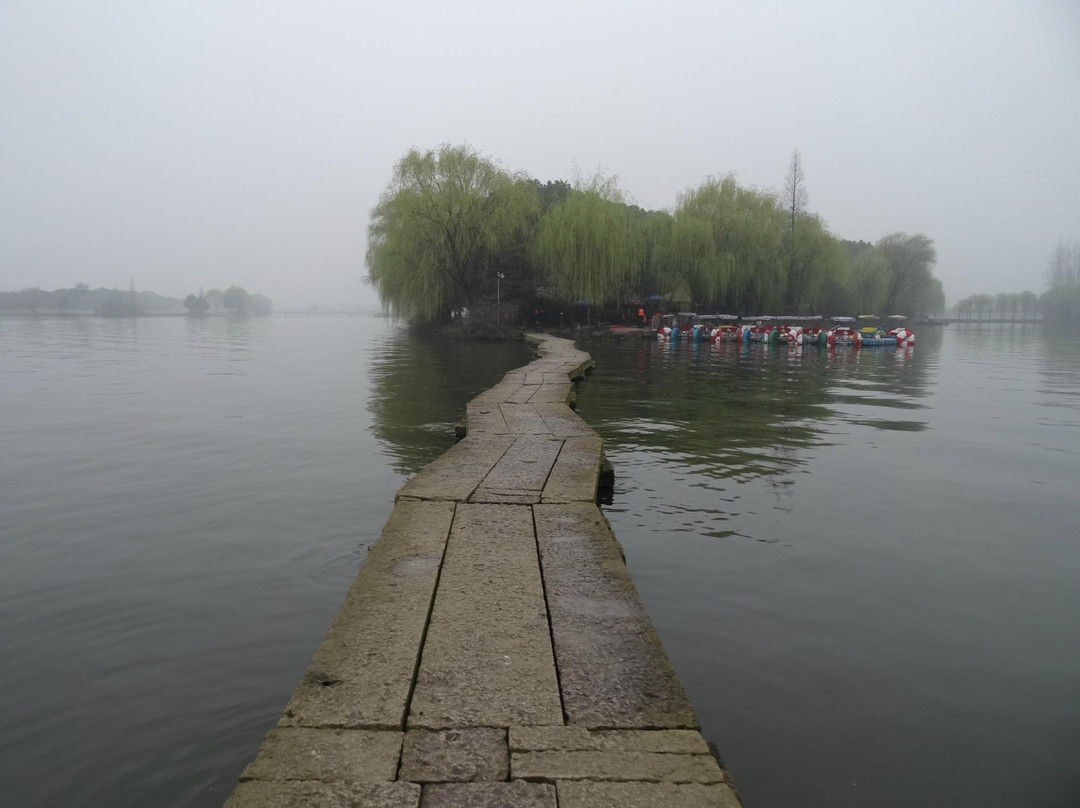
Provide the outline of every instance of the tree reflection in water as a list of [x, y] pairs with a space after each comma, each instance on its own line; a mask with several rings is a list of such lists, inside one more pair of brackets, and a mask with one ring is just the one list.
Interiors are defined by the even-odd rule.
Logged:
[[[663, 474], [668, 481], [657, 486], [689, 485], [715, 492], [716, 508], [737, 503], [740, 484], [766, 484], [774, 491], [773, 507], [786, 513], [799, 475], [813, 472], [813, 448], [832, 444], [834, 437], [850, 431], [848, 425], [895, 431], [923, 431], [927, 423], [917, 416], [926, 393], [927, 364], [918, 360], [919, 346], [897, 349], [863, 349], [724, 343], [713, 345], [706, 342], [595, 339], [584, 346], [595, 357], [598, 367], [579, 395], [580, 414], [604, 437], [606, 450], [618, 469], [620, 463], [633, 463], [639, 480]], [[709, 517], [684, 521], [710, 523], [738, 515], [717, 510]], [[731, 535], [713, 524], [702, 531], [709, 535]], [[928, 341], [940, 341], [940, 335], [929, 332]]]
[[402, 328], [378, 347], [372, 358], [371, 368], [373, 391], [368, 407], [373, 416], [373, 430], [385, 448], [385, 454], [395, 470], [404, 475], [412, 475], [446, 451], [455, 441], [454, 426], [464, 415], [467, 402], [495, 383], [509, 370], [526, 364], [535, 356], [532, 347], [523, 342], [475, 342], [417, 337]]

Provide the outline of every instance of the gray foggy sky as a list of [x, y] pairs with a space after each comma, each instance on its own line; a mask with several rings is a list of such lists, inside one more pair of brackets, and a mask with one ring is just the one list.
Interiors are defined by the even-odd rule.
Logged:
[[1046, 258], [1059, 238], [1080, 239], [1080, 2], [1073, 0], [934, 2], [381, 2], [205, 2], [0, 0], [0, 288], [129, 285], [174, 296], [235, 283], [269, 295], [281, 306], [371, 304], [375, 298], [361, 283], [367, 216], [406, 148], [466, 142], [508, 167], [547, 181], [604, 168], [645, 208], [670, 207], [678, 192], [710, 175], [732, 171], [746, 184], [780, 188], [792, 148], [803, 153], [812, 209], [842, 238], [874, 240], [891, 231], [926, 232], [938, 246], [938, 268], [950, 302], [973, 292], [1042, 290]]

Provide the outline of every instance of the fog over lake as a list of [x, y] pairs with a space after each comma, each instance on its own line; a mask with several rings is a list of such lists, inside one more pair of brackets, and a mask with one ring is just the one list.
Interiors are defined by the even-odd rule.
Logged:
[[0, 7], [0, 289], [129, 285], [174, 296], [236, 284], [272, 297], [280, 307], [376, 305], [373, 292], [361, 285], [367, 216], [406, 150], [461, 142], [543, 182], [605, 170], [646, 209], [672, 207], [677, 193], [709, 176], [734, 172], [744, 184], [780, 189], [792, 150], [804, 156], [810, 207], [842, 238], [875, 241], [889, 232], [925, 232], [939, 247], [938, 273], [951, 303], [973, 292], [1041, 291], [1047, 257], [1059, 239], [1080, 239], [1080, 165], [1073, 148], [1080, 117], [1080, 6], [1070, 0], [880, 3], [820, 2], [362, 3], [269, 4], [245, 0], [205, 5], [104, 1], [91, 4], [9, 2]]

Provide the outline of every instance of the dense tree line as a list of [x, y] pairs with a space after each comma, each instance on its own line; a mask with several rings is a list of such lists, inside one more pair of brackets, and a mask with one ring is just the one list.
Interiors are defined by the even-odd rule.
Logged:
[[370, 280], [392, 314], [419, 322], [447, 322], [465, 313], [488, 315], [497, 296], [504, 316], [524, 307], [583, 304], [617, 309], [651, 303], [650, 308], [685, 309], [743, 314], [822, 313], [925, 314], [944, 310], [943, 290], [931, 271], [937, 257], [931, 239], [921, 234], [892, 233], [873, 243], [844, 241], [831, 233], [821, 218], [808, 210], [808, 187], [800, 154], [794, 152], [782, 193], [740, 185], [734, 176], [710, 177], [679, 195], [672, 210], [645, 210], [633, 204], [612, 177], [598, 176], [572, 185], [564, 181], [541, 183], [519, 173], [508, 172], [467, 146], [445, 146], [429, 151], [410, 150], [395, 166], [392, 179], [371, 215], [367, 261]]
[[1010, 320], [1034, 318], [1040, 311], [1041, 301], [1038, 295], [1031, 291], [1025, 291], [1020, 293], [1000, 293], [996, 295], [982, 294], [971, 295], [959, 301], [955, 307], [957, 315], [965, 318]]
[[12, 311], [36, 314], [58, 314], [93, 313], [105, 316], [135, 316], [146, 311], [163, 313], [182, 311], [179, 300], [144, 291], [111, 289], [102, 287], [91, 289], [86, 283], [79, 283], [72, 287], [49, 290], [33, 287], [14, 292], [0, 292], [0, 311]]
[[215, 289], [188, 295], [183, 301], [149, 292], [135, 290], [134, 283], [128, 291], [104, 288], [90, 289], [87, 284], [79, 283], [73, 287], [49, 291], [34, 287], [15, 292], [0, 292], [0, 311], [26, 312], [32, 314], [94, 314], [113, 317], [136, 317], [148, 312], [161, 314], [186, 311], [195, 316], [226, 310], [239, 314], [268, 315], [273, 312], [273, 302], [265, 295], [249, 293], [239, 286], [229, 287], [224, 293]]
[[1040, 315], [1049, 322], [1076, 324], [1080, 321], [1080, 242], [1070, 241], [1061, 241], [1050, 255], [1046, 271], [1047, 290], [1040, 296], [1031, 291], [1017, 293], [977, 294], [966, 297], [955, 305], [957, 316], [985, 320], [1027, 319]]
[[199, 295], [189, 294], [182, 303], [192, 316], [203, 316], [209, 311], [219, 312], [223, 309], [241, 315], [269, 316], [273, 310], [273, 302], [265, 295], [249, 293], [244, 287], [230, 286], [223, 292], [217, 289], [211, 289], [204, 293], [200, 290]]

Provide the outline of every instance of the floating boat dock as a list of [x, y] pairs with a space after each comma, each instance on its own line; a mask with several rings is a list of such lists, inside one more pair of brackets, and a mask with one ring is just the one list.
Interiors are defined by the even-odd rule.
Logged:
[[226, 808], [322, 806], [378, 808], [670, 806], [674, 808], [739, 808], [737, 796], [699, 731], [699, 724], [628, 573], [619, 543], [595, 503], [603, 459], [601, 439], [571, 408], [575, 380], [592, 367], [592, 359], [568, 340], [530, 335], [540, 356], [468, 403], [464, 438], [399, 489], [394, 510], [279, 721], [243, 772]]

